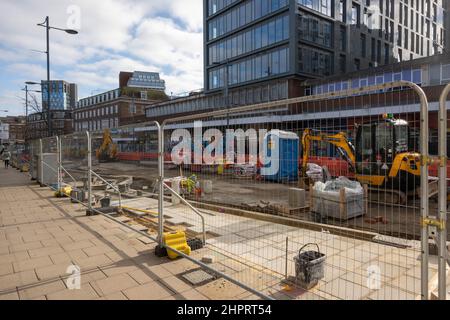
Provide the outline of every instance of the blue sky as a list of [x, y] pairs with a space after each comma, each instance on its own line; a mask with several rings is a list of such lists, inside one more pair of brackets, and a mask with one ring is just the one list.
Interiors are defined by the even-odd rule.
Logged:
[[46, 78], [46, 55], [31, 50], [45, 51], [45, 29], [37, 26], [48, 14], [52, 26], [63, 28], [77, 28], [80, 34], [74, 36], [58, 31], [51, 30], [51, 78], [77, 83], [79, 88], [79, 98], [104, 90], [110, 90], [118, 87], [118, 75], [120, 71], [153, 71], [160, 72], [162, 78], [166, 80], [167, 94], [193, 90], [203, 87], [202, 10], [202, 0], [103, 0], [99, 1], [87, 0], [51, 0], [43, 1], [21, 0], [2, 0], [0, 6], [0, 110], [8, 110], [10, 115], [24, 114], [24, 93], [21, 89], [26, 81], [39, 81]]

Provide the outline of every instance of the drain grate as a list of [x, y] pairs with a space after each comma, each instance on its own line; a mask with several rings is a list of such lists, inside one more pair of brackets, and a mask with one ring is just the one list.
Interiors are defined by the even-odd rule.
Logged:
[[201, 269], [199, 269], [194, 271], [190, 271], [180, 276], [189, 283], [194, 286], [200, 286], [212, 281], [216, 279], [215, 278], [214, 276]]

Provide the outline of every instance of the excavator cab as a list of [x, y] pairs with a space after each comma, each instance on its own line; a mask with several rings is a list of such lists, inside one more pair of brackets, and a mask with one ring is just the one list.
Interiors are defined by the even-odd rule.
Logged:
[[400, 153], [408, 152], [409, 130], [408, 123], [403, 120], [386, 119], [383, 121], [375, 122], [359, 125], [356, 138], [356, 164], [357, 173], [366, 174], [379, 174], [384, 175], [391, 167], [396, 155]]
[[[356, 174], [360, 176], [359, 180], [365, 180], [371, 184], [379, 187], [389, 185], [398, 187], [403, 190], [414, 188], [420, 180], [413, 178], [418, 174], [414, 171], [418, 170], [418, 158], [412, 149], [409, 145], [410, 129], [407, 121], [385, 116], [383, 120], [360, 125], [357, 130], [355, 150], [355, 156], [356, 160], [355, 167]], [[407, 182], [409, 187], [406, 186]]]
[[407, 121], [393, 118], [392, 116], [384, 115], [383, 120], [357, 125], [356, 143], [352, 144], [344, 133], [330, 134], [310, 129], [305, 129], [302, 136], [303, 160], [302, 158], [303, 173], [305, 177], [312, 141], [326, 142], [335, 146], [340, 153], [343, 159], [347, 161], [350, 169], [355, 173], [355, 177], [360, 183], [368, 185], [370, 190], [379, 194], [378, 199], [385, 199], [382, 201], [393, 203], [406, 203], [407, 196], [415, 193], [420, 184], [420, 154], [414, 151], [414, 147], [410, 146], [410, 129]]

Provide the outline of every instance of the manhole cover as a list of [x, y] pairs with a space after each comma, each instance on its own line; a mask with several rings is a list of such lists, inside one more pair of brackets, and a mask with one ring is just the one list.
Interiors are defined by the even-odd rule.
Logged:
[[214, 280], [216, 278], [210, 274], [201, 269], [199, 270], [193, 271], [182, 275], [182, 276], [186, 281], [195, 286], [199, 286], [207, 283]]

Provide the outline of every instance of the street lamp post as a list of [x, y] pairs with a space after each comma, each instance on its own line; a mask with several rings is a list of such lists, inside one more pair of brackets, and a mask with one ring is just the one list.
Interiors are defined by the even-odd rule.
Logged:
[[47, 114], [48, 130], [48, 134], [50, 138], [52, 135], [51, 109], [50, 104], [50, 58], [49, 37], [49, 33], [50, 29], [52, 29], [66, 32], [66, 33], [75, 35], [79, 33], [75, 30], [71, 29], [65, 29], [53, 27], [52, 28], [49, 24], [49, 16], [47, 16], [44, 22], [36, 25], [47, 28], [46, 29], [46, 43], [47, 65]]

